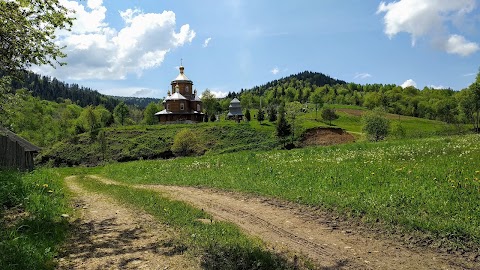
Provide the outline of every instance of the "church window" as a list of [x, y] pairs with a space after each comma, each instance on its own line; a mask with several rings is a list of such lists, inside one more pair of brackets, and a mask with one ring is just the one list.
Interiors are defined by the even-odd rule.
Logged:
[[184, 103], [180, 103], [180, 110], [184, 110]]
[[186, 93], [189, 93], [189, 86], [186, 86], [185, 89], [186, 89]]
[[200, 104], [197, 104], [197, 111], [200, 112], [201, 110], [201, 108]]
[[167, 104], [166, 107], [167, 110], [170, 110], [170, 104]]

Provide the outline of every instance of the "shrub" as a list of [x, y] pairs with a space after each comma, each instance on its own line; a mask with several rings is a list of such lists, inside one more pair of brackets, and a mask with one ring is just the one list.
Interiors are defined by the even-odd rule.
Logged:
[[363, 115], [362, 119], [363, 125], [363, 130], [366, 134], [369, 141], [379, 141], [384, 139], [388, 134], [390, 122], [383, 114], [382, 112], [377, 111], [373, 111]]
[[321, 113], [322, 119], [329, 122], [329, 125], [332, 125], [332, 121], [338, 119], [339, 117], [335, 112], [335, 110], [330, 108], [324, 108]]
[[172, 152], [177, 156], [186, 156], [198, 154], [199, 150], [199, 147], [197, 137], [190, 129], [185, 128], [181, 130], [175, 135], [173, 144], [171, 148]]

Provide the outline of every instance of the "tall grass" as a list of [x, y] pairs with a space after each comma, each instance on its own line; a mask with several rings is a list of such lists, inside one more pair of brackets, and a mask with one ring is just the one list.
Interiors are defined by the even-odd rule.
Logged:
[[261, 194], [333, 210], [347, 216], [359, 217], [368, 222], [380, 221], [410, 231], [420, 231], [430, 235], [436, 239], [445, 239], [454, 246], [467, 244], [480, 245], [480, 147], [480, 137], [476, 135], [436, 138], [376, 143], [361, 143], [339, 146], [299, 149], [288, 151], [248, 152], [161, 161], [148, 161], [106, 165], [103, 172], [106, 176], [132, 184], [150, 184], [158, 183], [176, 185], [206, 186]]
[[68, 202], [64, 193], [60, 175], [51, 171], [41, 170], [30, 173], [23, 173], [1, 170], [0, 175], [0, 266], [4, 269], [52, 269], [56, 266], [54, 259], [60, 246], [66, 238], [68, 231], [68, 222], [62, 219], [61, 215], [68, 212]]

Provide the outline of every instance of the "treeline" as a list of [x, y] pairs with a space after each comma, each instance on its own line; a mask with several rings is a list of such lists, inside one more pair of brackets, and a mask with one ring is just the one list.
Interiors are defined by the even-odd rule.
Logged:
[[43, 100], [38, 97], [32, 96], [32, 93], [24, 89], [14, 91], [16, 93], [4, 94], [0, 90], [0, 97], [3, 96], [0, 100], [0, 125], [4, 126], [35, 144], [41, 147], [51, 145], [59, 141], [70, 138], [81, 133], [88, 132], [95, 134], [100, 128], [118, 125], [153, 124], [158, 122], [154, 114], [163, 108], [162, 104], [150, 103], [144, 111], [135, 106], [129, 106], [122, 102], [118, 103], [112, 110], [107, 109], [102, 103], [96, 106], [91, 105], [83, 107], [67, 99], [63, 99], [59, 102]]
[[301, 103], [328, 104], [339, 104], [363, 106], [371, 109], [379, 107], [390, 113], [443, 121], [450, 123], [472, 123], [474, 119], [475, 104], [474, 91], [469, 88], [457, 92], [451, 89], [435, 89], [427, 87], [421, 90], [413, 87], [403, 88], [394, 84], [370, 84], [364, 85], [339, 81], [318, 73], [304, 72], [302, 73], [247, 90], [240, 91], [240, 93], [230, 93], [231, 97], [239, 97], [244, 108], [259, 108], [261, 99], [262, 107], [297, 101]]
[[150, 98], [124, 97], [110, 96], [102, 94], [97, 91], [87, 87], [80, 86], [77, 84], [69, 84], [48, 76], [44, 76], [28, 71], [22, 71], [17, 73], [11, 84], [12, 89], [26, 89], [32, 92], [33, 96], [38, 97], [44, 100], [55, 101], [60, 103], [67, 99], [76, 104], [82, 107], [85, 107], [91, 105], [95, 106], [102, 105], [106, 108], [111, 111], [122, 101], [129, 105], [143, 109], [151, 102], [158, 102], [158, 99]]

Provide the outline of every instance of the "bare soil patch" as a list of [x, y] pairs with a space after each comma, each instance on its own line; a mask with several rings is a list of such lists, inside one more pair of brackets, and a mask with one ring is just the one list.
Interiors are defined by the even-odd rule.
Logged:
[[319, 127], [317, 128], [313, 128], [306, 131], [302, 137], [301, 144], [303, 146], [309, 146], [320, 145], [325, 146], [346, 143], [355, 141], [354, 136], [348, 133], [344, 130], [340, 128], [330, 127]]
[[74, 231], [59, 259], [59, 269], [200, 269], [199, 260], [183, 253], [185, 248], [176, 243], [177, 235], [174, 230], [154, 220], [152, 216], [142, 211], [131, 209], [117, 203], [109, 197], [86, 191], [76, 181], [76, 177], [72, 176], [65, 179], [68, 186], [76, 195], [74, 206], [80, 217], [71, 223]]
[[382, 238], [377, 234], [369, 234], [355, 230], [355, 227], [345, 228], [323, 215], [306, 211], [304, 207], [289, 203], [252, 196], [246, 196], [234, 193], [202, 188], [168, 186], [154, 185], [144, 185], [140, 187], [156, 190], [165, 194], [173, 199], [185, 201], [212, 214], [214, 219], [227, 221], [235, 223], [246, 233], [258, 237], [264, 241], [270, 249], [293, 256], [306, 257], [313, 261], [319, 269], [480, 269], [477, 263], [468, 260], [459, 255], [439, 253], [427, 248], [408, 248], [396, 242]]

